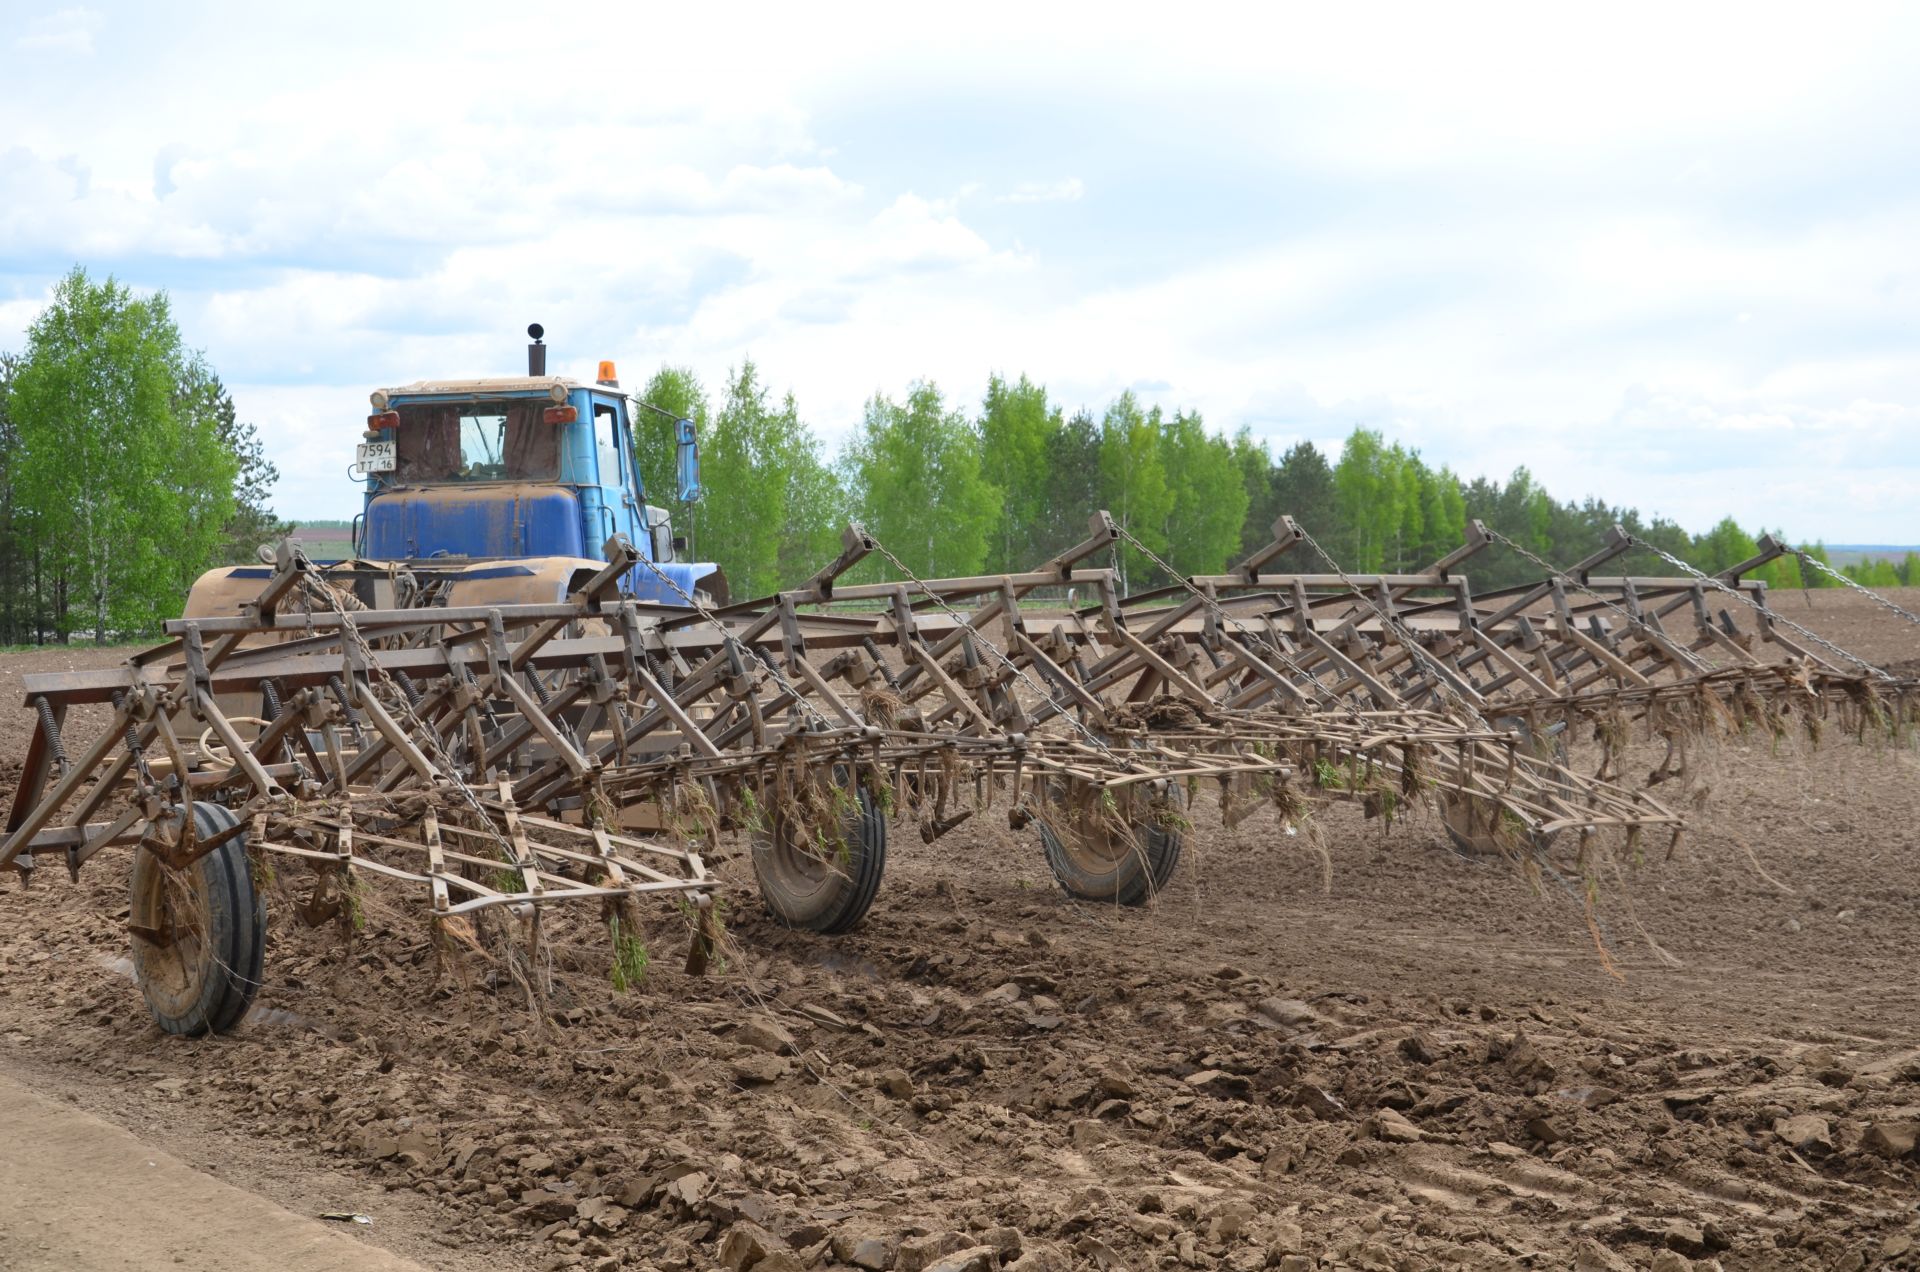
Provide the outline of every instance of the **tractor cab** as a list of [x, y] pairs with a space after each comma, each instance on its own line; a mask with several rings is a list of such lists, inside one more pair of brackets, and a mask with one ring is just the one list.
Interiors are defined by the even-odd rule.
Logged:
[[[594, 385], [546, 375], [537, 325], [527, 377], [417, 382], [376, 392], [356, 465], [366, 480], [363, 511], [355, 530], [355, 552], [362, 560], [448, 568], [469, 583], [501, 580], [484, 591], [505, 597], [550, 590], [530, 580], [511, 584], [503, 573], [549, 576], [564, 596], [566, 565], [605, 561], [605, 546], [615, 534], [626, 537], [646, 559], [623, 578], [622, 590], [642, 600], [686, 604], [663, 574], [689, 596], [705, 592], [704, 600], [726, 600], [724, 578], [714, 564], [680, 561], [687, 541], [674, 537], [666, 509], [648, 504], [637, 464], [629, 398], [620, 390], [612, 362], [603, 362]], [[679, 421], [676, 435], [682, 501], [699, 498], [696, 439], [690, 421]]]

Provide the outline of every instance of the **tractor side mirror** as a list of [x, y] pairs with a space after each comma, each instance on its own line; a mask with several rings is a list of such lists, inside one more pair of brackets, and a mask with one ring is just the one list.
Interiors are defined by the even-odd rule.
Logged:
[[657, 563], [667, 563], [676, 559], [676, 545], [679, 541], [674, 538], [669, 513], [664, 509], [649, 505], [644, 509], [652, 559]]
[[698, 446], [695, 426], [692, 420], [683, 418], [676, 422], [676, 437], [677, 443], [676, 470], [679, 500], [683, 503], [692, 503], [701, 499], [703, 492], [700, 482]]

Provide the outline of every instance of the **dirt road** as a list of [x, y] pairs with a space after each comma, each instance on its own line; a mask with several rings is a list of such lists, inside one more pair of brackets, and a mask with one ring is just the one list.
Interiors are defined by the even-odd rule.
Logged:
[[0, 1125], [7, 1129], [0, 1156], [0, 1267], [8, 1272], [123, 1272], [185, 1265], [206, 1272], [424, 1272], [423, 1268], [200, 1172], [115, 1125], [0, 1076]]
[[[50, 868], [31, 894], [0, 892], [0, 1063], [296, 1209], [318, 1180], [336, 1206], [376, 1214], [372, 1236], [433, 1267], [702, 1270], [716, 1266], [922, 1269], [946, 1251], [989, 1245], [988, 1262], [1011, 1268], [1382, 1269], [1908, 1268], [1920, 1266], [1920, 1002], [1912, 991], [1920, 957], [1920, 755], [1829, 735], [1821, 745], [1737, 736], [1700, 758], [1702, 809], [1669, 860], [1664, 841], [1582, 880], [1454, 854], [1429, 816], [1384, 826], [1337, 808], [1290, 837], [1261, 816], [1228, 833], [1203, 813], [1175, 884], [1145, 911], [1073, 904], [1053, 887], [1036, 845], [991, 809], [931, 846], [897, 822], [887, 880], [869, 923], [828, 941], [780, 931], [763, 918], [736, 853], [725, 967], [700, 980], [679, 973], [685, 922], [664, 906], [651, 916], [646, 984], [614, 994], [604, 933], [588, 914], [555, 923], [550, 1010], [530, 1014], [513, 980], [483, 958], [437, 956], [412, 905], [369, 890], [364, 929], [304, 928], [290, 918], [294, 880], [277, 879], [266, 987], [249, 1022], [231, 1038], [183, 1043], [154, 1032], [123, 969], [125, 863], [105, 855], [72, 886]], [[1783, 597], [1784, 612], [1885, 663], [1920, 656], [1909, 629], [1853, 596]], [[24, 721], [0, 748], [17, 764]]]

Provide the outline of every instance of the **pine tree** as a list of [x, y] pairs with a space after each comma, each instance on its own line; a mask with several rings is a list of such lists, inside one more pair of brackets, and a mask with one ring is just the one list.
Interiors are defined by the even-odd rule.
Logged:
[[239, 420], [233, 398], [219, 378], [208, 370], [204, 375], [190, 375], [181, 386], [179, 396], [183, 408], [211, 415], [221, 446], [233, 455], [238, 467], [233, 489], [234, 509], [224, 528], [217, 559], [227, 562], [253, 561], [260, 546], [273, 544], [293, 531], [294, 526], [275, 515], [268, 502], [279, 477], [278, 467], [268, 460], [256, 426]]

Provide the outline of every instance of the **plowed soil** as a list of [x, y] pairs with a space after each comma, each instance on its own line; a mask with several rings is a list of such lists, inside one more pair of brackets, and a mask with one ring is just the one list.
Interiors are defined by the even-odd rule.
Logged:
[[[1578, 879], [1455, 854], [1430, 815], [1386, 825], [1334, 807], [1303, 836], [1282, 836], [1264, 814], [1229, 832], [1201, 810], [1176, 880], [1147, 908], [1074, 903], [1054, 887], [1031, 831], [1013, 833], [996, 806], [931, 845], [900, 820], [880, 901], [862, 929], [831, 940], [781, 931], [762, 916], [739, 845], [717, 852], [730, 888], [724, 965], [697, 979], [681, 972], [687, 926], [669, 907], [651, 914], [645, 983], [614, 993], [605, 938], [587, 913], [553, 923], [549, 999], [537, 1012], [497, 957], [430, 944], [417, 897], [368, 887], [364, 928], [302, 926], [291, 914], [298, 880], [277, 879], [266, 985], [249, 1020], [230, 1037], [182, 1042], [151, 1026], [125, 962], [125, 853], [103, 853], [74, 884], [47, 858], [31, 892], [0, 892], [0, 1060], [16, 1078], [108, 1117], [193, 1164], [305, 1213], [364, 1212], [354, 1233], [435, 1268], [1220, 1268], [1859, 1268], [1920, 1266], [1920, 877], [1920, 752], [1838, 738], [1817, 746], [1735, 738], [1704, 762], [1708, 801], [1670, 857], [1663, 839], [1589, 893]], [[1778, 597], [1781, 612], [1884, 664], [1920, 659], [1916, 629], [1855, 595]], [[23, 670], [115, 664], [124, 652], [15, 654], [0, 662], [0, 756], [17, 772], [28, 722], [13, 706]]]

